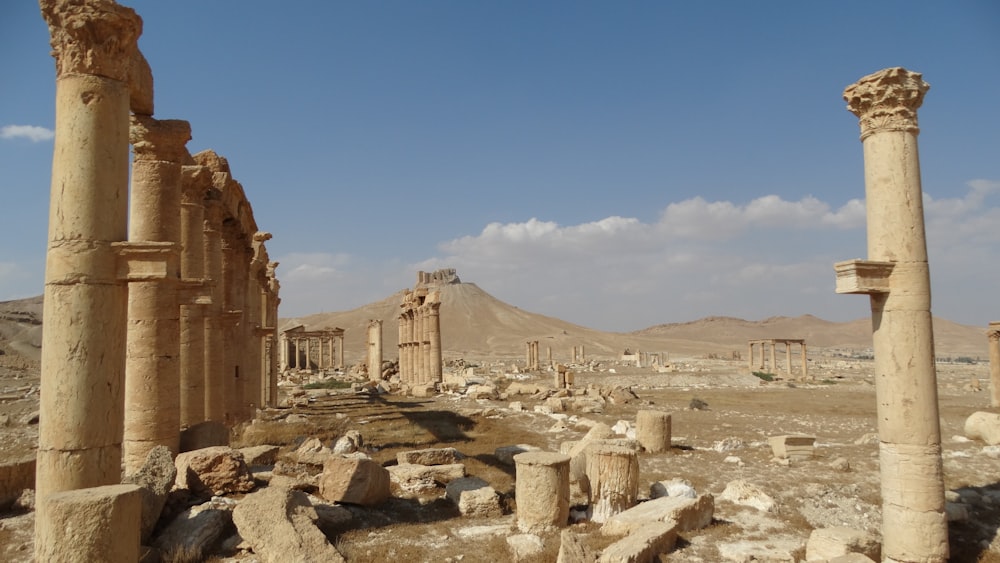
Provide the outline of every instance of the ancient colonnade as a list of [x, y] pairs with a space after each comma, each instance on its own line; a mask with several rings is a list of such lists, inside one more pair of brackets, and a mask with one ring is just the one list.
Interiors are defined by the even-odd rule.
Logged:
[[844, 91], [847, 108], [859, 118], [864, 158], [868, 259], [836, 263], [836, 293], [868, 294], [871, 302], [882, 502], [882, 557], [885, 562], [945, 562], [949, 557], [948, 526], [946, 519], [936, 374], [934, 360], [929, 267], [927, 257], [917, 141], [918, 129], [917, 112], [929, 87], [920, 74], [899, 67], [886, 69], [864, 77]]
[[539, 354], [539, 341], [535, 340], [526, 342], [526, 369], [531, 370], [536, 370], [540, 369]]
[[280, 336], [282, 344], [282, 370], [289, 369], [317, 370], [334, 369], [344, 369], [344, 337], [345, 331], [341, 328], [307, 331], [303, 325], [297, 325], [282, 331]]
[[[786, 375], [792, 375], [792, 355], [791, 348], [792, 344], [798, 344], [800, 348], [800, 354], [801, 376], [805, 378], [808, 374], [807, 353], [805, 339], [756, 339], [748, 341], [748, 368], [752, 373], [755, 369], [764, 370], [766, 365], [773, 372], [777, 373], [776, 348], [778, 343], [784, 344], [785, 354], [785, 371]], [[759, 362], [755, 365], [754, 347], [760, 345], [760, 353]], [[769, 364], [765, 359], [765, 355], [769, 350]]]
[[422, 287], [418, 284], [413, 291], [405, 290], [400, 306], [402, 310], [398, 318], [399, 346], [399, 372], [401, 381], [406, 385], [433, 384], [442, 380], [443, 372], [440, 321], [440, 295], [438, 291]]
[[990, 403], [991, 407], [1000, 407], [1000, 322], [990, 322], [987, 332], [989, 352], [989, 361], [991, 376], [991, 401]]
[[[271, 235], [259, 232], [241, 186], [230, 177], [227, 162], [208, 150], [192, 157], [185, 147], [192, 134], [187, 121], [153, 119], [152, 74], [137, 45], [143, 22], [134, 11], [110, 1], [40, 0], [42, 14], [48, 24], [56, 67], [56, 110], [43, 321], [39, 439], [36, 476], [36, 560], [49, 561], [77, 548], [64, 507], [74, 505], [73, 491], [108, 499], [123, 511], [108, 517], [128, 524], [140, 496], [129, 486], [120, 486], [123, 464], [127, 474], [139, 469], [151, 448], [161, 444], [177, 454], [182, 428], [205, 422], [233, 423], [248, 419], [273, 393], [277, 370], [264, 365], [265, 340], [273, 339], [278, 303], [278, 284], [263, 244]], [[134, 531], [109, 527], [125, 560], [138, 560], [138, 521]], [[129, 145], [136, 152], [129, 187]], [[100, 560], [109, 554], [76, 554]]]

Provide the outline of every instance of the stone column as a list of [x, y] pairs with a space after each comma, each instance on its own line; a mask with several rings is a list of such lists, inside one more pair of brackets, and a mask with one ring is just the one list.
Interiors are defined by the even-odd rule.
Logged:
[[204, 362], [205, 420], [221, 423], [225, 423], [226, 399], [223, 373], [226, 342], [223, 337], [222, 256], [222, 227], [223, 213], [219, 190], [213, 187], [204, 199], [204, 214], [205, 218], [203, 226], [205, 271], [210, 284], [208, 291], [212, 303], [206, 307], [204, 323], [205, 328], [204, 349]]
[[436, 299], [428, 302], [428, 317], [430, 348], [430, 383], [443, 381], [443, 361], [441, 337], [440, 322], [440, 310], [441, 302]]
[[381, 367], [382, 361], [382, 320], [370, 319], [367, 332], [367, 362], [370, 381], [380, 381], [382, 373]]
[[807, 351], [806, 344], [807, 343], [803, 342], [800, 348], [801, 352], [801, 356], [802, 374], [803, 378], [807, 377], [808, 373], [807, 362]]
[[754, 362], [753, 364], [754, 356], [754, 346], [751, 340], [748, 344], [748, 369], [751, 373], [754, 369]]
[[792, 373], [791, 346], [791, 342], [785, 340], [786, 364], [786, 373], [791, 376]]
[[545, 452], [525, 452], [514, 456], [515, 468], [515, 496], [517, 504], [516, 513], [518, 528], [525, 533], [543, 533], [550, 530], [566, 527], [568, 523], [570, 494], [570, 456], [564, 454]]
[[205, 312], [211, 298], [205, 279], [204, 226], [204, 197], [211, 188], [211, 170], [201, 166], [183, 166], [182, 173], [181, 213], [181, 253], [180, 262], [182, 282], [188, 292], [182, 298], [180, 310], [180, 422], [182, 429], [205, 421]]
[[638, 410], [636, 416], [636, 438], [643, 450], [652, 453], [663, 453], [669, 451], [671, 446], [671, 414], [662, 411], [646, 410]]
[[344, 364], [344, 353], [343, 349], [344, 343], [343, 335], [337, 335], [335, 344], [336, 354], [336, 363], [335, 365], [336, 369], [344, 370]]
[[311, 371], [312, 367], [311, 355], [312, 339], [311, 337], [308, 337], [304, 339], [305, 341], [305, 356], [304, 360], [306, 369]]
[[401, 314], [398, 318], [398, 370], [401, 382], [406, 382], [405, 359], [406, 354], [405, 350], [406, 340], [405, 314]]
[[945, 512], [936, 375], [934, 357], [929, 269], [927, 260], [917, 142], [917, 111], [929, 86], [922, 79], [921, 75], [901, 68], [891, 68], [866, 76], [843, 92], [850, 111], [859, 117], [864, 158], [869, 260], [837, 263], [837, 292], [870, 294], [872, 317], [882, 498], [883, 560], [897, 562], [943, 562], [949, 558], [948, 529]]
[[989, 356], [991, 379], [991, 407], [1000, 407], [1000, 322], [990, 322], [987, 334], [989, 347]]
[[171, 257], [165, 277], [155, 273], [129, 284], [123, 456], [126, 474], [136, 473], [142, 467], [149, 450], [161, 444], [178, 454], [180, 419], [180, 334], [178, 290], [180, 279], [179, 249], [181, 237], [180, 211], [182, 158], [188, 156], [184, 146], [191, 137], [190, 125], [186, 121], [174, 120], [161, 121], [141, 116], [133, 116], [130, 137], [134, 150], [129, 231], [129, 240], [169, 243], [171, 248], [163, 248]]
[[[36, 473], [35, 556], [38, 561], [48, 560], [48, 538], [58, 537], [60, 511], [48, 508], [47, 499], [52, 493], [119, 483], [121, 475], [127, 288], [118, 275], [119, 253], [127, 234], [129, 155], [129, 71], [133, 59], [140, 57], [136, 43], [142, 22], [133, 10], [105, 0], [80, 4], [55, 0], [40, 0], [41, 12], [49, 27], [50, 41], [56, 64], [55, 125], [45, 277], [41, 369], [40, 417]], [[57, 540], [70, 550], [70, 541]]]

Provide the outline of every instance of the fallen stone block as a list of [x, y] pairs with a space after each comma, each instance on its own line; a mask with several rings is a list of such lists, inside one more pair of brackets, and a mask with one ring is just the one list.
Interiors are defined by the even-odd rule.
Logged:
[[34, 489], [35, 485], [36, 463], [34, 453], [30, 457], [18, 461], [4, 461], [0, 466], [0, 510], [5, 510], [14, 503], [25, 489]]
[[349, 454], [357, 452], [363, 447], [364, 443], [362, 435], [356, 430], [349, 430], [342, 436], [337, 439], [332, 449], [332, 454]]
[[758, 487], [744, 480], [735, 480], [728, 483], [723, 493], [719, 495], [719, 499], [741, 505], [752, 507], [764, 512], [769, 512], [774, 509], [775, 501]]
[[768, 441], [773, 453], [774, 457], [781, 459], [801, 460], [812, 459], [814, 452], [815, 437], [802, 435], [782, 435], [770, 437]]
[[179, 454], [174, 461], [177, 474], [175, 484], [176, 489], [189, 489], [194, 495], [205, 496], [250, 492], [254, 487], [255, 483], [241, 453], [227, 446], [216, 446]]
[[306, 440], [296, 449], [292, 456], [298, 463], [316, 466], [323, 466], [328, 457], [333, 453], [331, 449], [324, 444], [317, 438], [312, 437]]
[[236, 501], [214, 500], [189, 508], [177, 516], [154, 538], [152, 545], [160, 551], [164, 561], [181, 560], [180, 556], [184, 554], [190, 560], [200, 560], [205, 557], [229, 529], [232, 522], [232, 511], [235, 507]]
[[402, 464], [437, 465], [454, 464], [459, 462], [464, 456], [454, 448], [443, 448], [429, 449], [401, 452], [397, 453], [397, 463]]
[[533, 534], [517, 534], [505, 538], [510, 549], [513, 562], [518, 562], [533, 558], [542, 553], [544, 546], [542, 539], [538, 536]]
[[542, 451], [541, 448], [532, 445], [524, 444], [519, 444], [513, 445], [499, 447], [494, 451], [494, 455], [499, 462], [505, 465], [512, 466], [514, 465], [513, 457], [518, 454], [533, 451]]
[[488, 517], [501, 516], [503, 513], [497, 493], [486, 481], [476, 477], [465, 477], [451, 481], [446, 488], [446, 496], [458, 507], [461, 514], [468, 517]]
[[677, 538], [677, 527], [675, 521], [649, 523], [637, 529], [632, 533], [604, 549], [599, 559], [599, 563], [653, 563], [659, 554], [667, 553], [675, 546]]
[[265, 445], [241, 448], [238, 451], [243, 455], [245, 463], [249, 466], [257, 466], [274, 465], [276, 461], [276, 456], [280, 449], [279, 446]]
[[650, 486], [650, 498], [654, 499], [667, 496], [674, 497], [697, 498], [697, 493], [690, 482], [683, 479], [675, 478], [670, 480], [654, 482]]
[[38, 499], [38, 504], [44, 504], [47, 518], [35, 520], [35, 552], [37, 561], [54, 561], [74, 563], [101, 561], [139, 561], [140, 551], [141, 491], [140, 486], [123, 484], [73, 490], [54, 493]]
[[565, 529], [561, 531], [560, 540], [560, 547], [557, 558], [556, 563], [596, 563], [598, 555], [591, 550], [581, 539], [585, 535], [576, 533], [569, 529]]
[[169, 493], [176, 481], [177, 471], [171, 452], [167, 447], [160, 445], [150, 450], [143, 465], [136, 473], [125, 476], [122, 480], [123, 484], [134, 484], [140, 486], [142, 503], [141, 516], [141, 541], [145, 544], [148, 540], [161, 514]]
[[268, 487], [245, 497], [233, 512], [233, 520], [241, 537], [252, 546], [253, 552], [265, 563], [281, 563], [292, 561], [303, 563], [339, 562], [346, 561], [315, 524], [318, 517], [306, 494], [300, 491]]
[[401, 490], [416, 493], [427, 492], [440, 486], [444, 486], [454, 480], [465, 476], [465, 466], [461, 464], [452, 464], [431, 466], [415, 464], [402, 464], [387, 467], [391, 481], [397, 485]]
[[714, 511], [714, 496], [706, 494], [694, 499], [683, 497], [663, 497], [641, 503], [627, 510], [612, 516], [603, 524], [600, 532], [604, 535], [624, 535], [632, 533], [650, 522], [675, 522], [678, 531], [689, 531], [704, 528], [712, 522]]
[[880, 559], [881, 544], [870, 534], [864, 531], [845, 527], [832, 527], [813, 530], [806, 545], [806, 561], [824, 561], [851, 553], [858, 553], [872, 559]]
[[319, 495], [328, 501], [373, 506], [380, 504], [390, 497], [390, 479], [389, 472], [375, 461], [367, 458], [339, 456], [330, 456], [324, 465], [323, 472], [319, 479]]
[[1000, 444], [1000, 414], [984, 412], [976, 412], [969, 416], [965, 423], [964, 428], [965, 435], [969, 438], [981, 440], [989, 445], [996, 445]]

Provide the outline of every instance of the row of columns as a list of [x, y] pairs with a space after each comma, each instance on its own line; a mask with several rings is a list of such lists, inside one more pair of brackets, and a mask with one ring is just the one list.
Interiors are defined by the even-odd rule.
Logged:
[[[327, 369], [344, 369], [344, 330], [297, 332], [295, 328], [282, 333], [281, 338], [284, 355], [282, 369], [322, 370]], [[312, 354], [315, 346], [316, 354]]]
[[400, 307], [402, 311], [398, 318], [399, 345], [399, 370], [401, 382], [408, 385], [429, 384], [442, 381], [443, 372], [440, 325], [440, 294], [436, 291], [429, 291], [425, 288], [418, 287], [413, 291], [405, 291]]
[[[225, 160], [212, 154], [189, 155], [185, 146], [192, 133], [187, 121], [153, 119], [152, 74], [136, 43], [143, 23], [134, 11], [108, 0], [40, 0], [42, 14], [48, 24], [56, 67], [56, 115], [44, 298], [39, 437], [37, 460], [36, 560], [55, 560], [75, 543], [49, 502], [57, 493], [118, 484], [123, 474], [138, 471], [152, 447], [162, 445], [178, 453], [181, 428], [206, 421], [233, 423], [250, 418], [254, 407], [277, 394], [263, 380], [278, 373], [264, 365], [264, 352], [277, 318], [278, 284], [263, 244], [271, 235], [258, 232], [242, 188], [229, 175]], [[135, 152], [129, 187], [129, 145]]]
[[[792, 344], [798, 344], [800, 348], [801, 377], [806, 377], [808, 372], [806, 340], [798, 339], [760, 339], [748, 341], [748, 368], [752, 373], [755, 369], [764, 370], [766, 365], [773, 371], [777, 371], [776, 352], [777, 344], [783, 344], [785, 353], [785, 374], [792, 375], [792, 353], [791, 348]], [[756, 345], [760, 346], [759, 362], [755, 365], [755, 355], [754, 350]], [[765, 355], [769, 352], [770, 361], [766, 362]]]
[[529, 370], [536, 370], [540, 369], [539, 354], [539, 341], [535, 340], [526, 342], [526, 368]]

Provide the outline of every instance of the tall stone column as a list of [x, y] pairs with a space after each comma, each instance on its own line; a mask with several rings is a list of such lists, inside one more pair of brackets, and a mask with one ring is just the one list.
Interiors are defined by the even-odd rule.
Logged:
[[367, 362], [370, 381], [380, 381], [383, 373], [381, 368], [383, 359], [382, 336], [382, 320], [372, 319], [368, 323], [367, 341], [368, 347]]
[[344, 361], [344, 339], [343, 334], [339, 334], [336, 338], [336, 369], [343, 370], [345, 366]]
[[211, 170], [201, 166], [183, 166], [182, 171], [181, 220], [181, 254], [180, 261], [182, 282], [189, 292], [182, 298], [180, 309], [180, 424], [183, 429], [205, 421], [205, 311], [211, 300], [210, 292], [205, 282], [204, 203], [205, 194], [211, 189]]
[[142, 466], [149, 451], [159, 444], [168, 447], [174, 454], [178, 453], [180, 420], [180, 333], [178, 291], [180, 279], [179, 251], [181, 236], [180, 212], [182, 159], [187, 156], [185, 145], [191, 137], [190, 124], [180, 120], [160, 120], [133, 115], [130, 137], [134, 150], [129, 231], [130, 241], [169, 242], [171, 259], [165, 276], [151, 275], [129, 284], [126, 374], [125, 380], [124, 463], [127, 474], [137, 472]]
[[441, 302], [438, 300], [436, 292], [434, 300], [430, 300], [427, 304], [428, 308], [428, 320], [430, 349], [429, 351], [430, 373], [429, 372], [430, 382], [439, 382], [443, 381], [443, 360], [440, 323], [440, 310]]
[[405, 314], [400, 314], [397, 320], [398, 324], [398, 370], [400, 381], [405, 383], [407, 375], [405, 369], [405, 354], [406, 339]]
[[205, 273], [209, 281], [209, 292], [211, 303], [206, 309], [204, 324], [205, 328], [204, 351], [205, 365], [204, 369], [205, 409], [205, 419], [212, 422], [225, 423], [226, 399], [223, 373], [226, 342], [223, 335], [222, 256], [222, 227], [223, 213], [219, 190], [214, 187], [204, 201], [205, 219], [203, 226], [205, 266]]
[[808, 375], [807, 352], [806, 343], [802, 341], [800, 351], [801, 349], [801, 356], [802, 374], [803, 378], [807, 377]]
[[769, 342], [770, 358], [770, 365], [769, 367], [771, 372], [776, 374], [778, 373], [776, 361], [776, 342], [772, 340]]
[[748, 369], [751, 373], [754, 368], [754, 346], [751, 340], [748, 344]]
[[891, 68], [866, 76], [843, 92], [850, 111], [859, 117], [864, 158], [869, 260], [837, 263], [837, 292], [870, 294], [872, 317], [882, 499], [883, 560], [895, 562], [944, 562], [949, 554], [944, 495], [937, 390], [932, 327], [930, 282], [926, 248], [917, 142], [917, 111], [929, 86], [922, 79], [921, 75], [901, 68]]
[[223, 222], [222, 251], [223, 336], [225, 343], [223, 358], [223, 380], [226, 408], [225, 424], [230, 425], [240, 422], [243, 412], [245, 375], [241, 364], [245, 347], [244, 326], [245, 277], [247, 269], [244, 264], [247, 247], [235, 221], [231, 219]]
[[991, 407], [1000, 407], [1000, 322], [989, 322], [989, 329], [987, 333], [989, 346], [989, 355], [991, 378]]
[[[41, 12], [49, 27], [51, 49], [56, 62], [55, 126], [45, 278], [41, 370], [40, 418], [36, 472], [36, 538], [56, 537], [59, 524], [46, 499], [53, 493], [120, 483], [121, 473], [127, 288], [118, 275], [119, 254], [127, 235], [130, 94], [128, 81], [131, 62], [139, 55], [136, 41], [141, 32], [141, 21], [134, 11], [110, 1], [95, 1], [82, 4], [56, 0], [40, 0]], [[36, 559], [46, 560], [41, 540], [36, 540]]]

